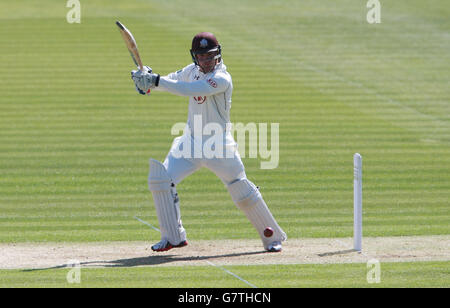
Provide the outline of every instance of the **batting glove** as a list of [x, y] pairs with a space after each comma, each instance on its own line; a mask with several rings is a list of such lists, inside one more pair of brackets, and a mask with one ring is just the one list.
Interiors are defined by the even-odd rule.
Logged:
[[145, 95], [145, 94], [150, 95], [150, 93], [151, 89], [159, 85], [160, 74], [153, 74], [151, 68], [145, 65], [143, 71], [137, 70], [133, 70], [131, 73], [131, 77], [133, 80], [135, 84], [136, 89], [140, 94]]

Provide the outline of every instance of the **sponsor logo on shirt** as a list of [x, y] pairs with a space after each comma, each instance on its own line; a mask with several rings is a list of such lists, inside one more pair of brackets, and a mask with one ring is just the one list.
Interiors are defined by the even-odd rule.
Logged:
[[206, 96], [196, 96], [198, 97], [193, 97], [195, 101], [199, 104], [203, 104], [206, 100]]

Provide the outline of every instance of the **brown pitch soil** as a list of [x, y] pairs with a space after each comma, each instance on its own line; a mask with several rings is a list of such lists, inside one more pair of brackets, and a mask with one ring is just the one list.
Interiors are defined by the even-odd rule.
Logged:
[[352, 251], [352, 238], [333, 238], [291, 239], [283, 244], [283, 251], [279, 253], [269, 253], [264, 251], [259, 240], [240, 240], [190, 241], [188, 246], [160, 253], [151, 251], [149, 242], [107, 242], [85, 243], [22, 243], [0, 244], [0, 269], [29, 269], [62, 268], [75, 261], [83, 267], [123, 267], [146, 266], [176, 266], [239, 265], [292, 264], [366, 263], [369, 259], [376, 259], [381, 262], [436, 261], [450, 261], [450, 235], [441, 235], [437, 236], [379, 237], [363, 238], [363, 249], [361, 253]]

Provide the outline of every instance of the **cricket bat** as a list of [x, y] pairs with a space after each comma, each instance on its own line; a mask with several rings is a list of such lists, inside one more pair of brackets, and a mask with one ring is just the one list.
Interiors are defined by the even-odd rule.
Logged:
[[139, 53], [136, 42], [133, 36], [129, 30], [121, 23], [118, 21], [116, 21], [116, 25], [117, 25], [124, 41], [136, 66], [142, 71], [143, 71], [143, 66]]

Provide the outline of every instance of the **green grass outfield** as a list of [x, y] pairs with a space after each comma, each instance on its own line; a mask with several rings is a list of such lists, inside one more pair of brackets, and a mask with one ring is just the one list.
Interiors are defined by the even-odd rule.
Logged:
[[[256, 287], [272, 288], [339, 287], [349, 288], [354, 287], [424, 287], [448, 287], [448, 277], [449, 273], [448, 262], [407, 262], [403, 263], [381, 263], [380, 283], [367, 283], [367, 270], [365, 264], [318, 265], [289, 265], [267, 266], [227, 266], [226, 268], [249, 282]], [[119, 288], [128, 287], [151, 288], [249, 288], [249, 285], [241, 281], [219, 269], [209, 266], [186, 266], [182, 267], [163, 267], [111, 268], [81, 269], [79, 283], [67, 283], [68, 269], [60, 269], [28, 271], [24, 270], [5, 270], [0, 272], [0, 287], [81, 287], [85, 288], [96, 287], [114, 287]]]
[[[450, 70], [449, 6], [444, 1], [381, 1], [381, 24], [368, 24], [366, 2], [357, 0], [331, 1], [180, 1], [81, 1], [81, 24], [68, 24], [66, 1], [22, 1], [2, 1], [0, 9], [0, 243], [44, 242], [157, 241], [160, 235], [136, 220], [136, 216], [157, 226], [156, 212], [147, 186], [148, 158], [163, 160], [174, 137], [169, 134], [172, 124], [187, 120], [187, 98], [154, 92], [149, 98], [138, 95], [129, 76], [132, 62], [114, 23], [118, 18], [133, 32], [145, 63], [158, 73], [167, 74], [190, 63], [190, 41], [195, 33], [207, 30], [215, 33], [223, 47], [223, 58], [233, 78], [234, 88], [231, 116], [234, 123], [280, 123], [280, 159], [278, 169], [260, 170], [261, 159], [243, 158], [248, 177], [259, 187], [273, 213], [290, 238], [350, 237], [353, 229], [352, 187], [353, 177], [352, 154], [359, 151], [363, 157], [364, 212], [363, 227], [365, 236], [448, 235], [450, 230], [449, 200], [450, 184]], [[183, 221], [190, 240], [255, 239], [256, 234], [242, 213], [238, 211], [219, 179], [207, 170], [201, 170], [178, 185]], [[285, 265], [288, 273], [307, 272], [308, 277], [292, 274], [287, 282], [265, 276], [275, 268], [261, 266], [231, 267], [260, 287], [295, 286], [368, 286], [361, 265]], [[204, 283], [189, 284], [197, 274], [213, 272], [209, 285], [242, 287], [241, 282], [212, 268], [151, 268], [86, 269], [86, 286], [117, 286], [114, 277], [123, 277], [120, 286], [147, 286], [153, 275], [173, 277], [180, 270], [186, 276], [159, 286], [200, 286]], [[387, 265], [396, 275], [385, 281], [387, 286], [449, 286], [448, 262], [438, 263], [394, 263]], [[59, 285], [63, 270], [31, 272], [0, 271], [0, 286]], [[337, 283], [326, 278], [348, 271]], [[141, 279], [134, 280], [139, 270], [144, 273]]]

